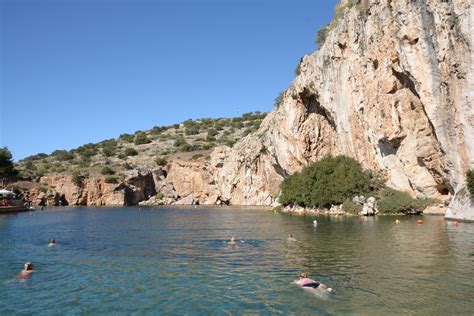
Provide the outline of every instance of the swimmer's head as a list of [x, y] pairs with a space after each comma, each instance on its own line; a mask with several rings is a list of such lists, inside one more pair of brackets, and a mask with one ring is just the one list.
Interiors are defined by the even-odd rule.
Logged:
[[33, 264], [30, 262], [26, 262], [24, 265], [24, 270], [27, 271], [33, 270]]
[[234, 237], [233, 235], [231, 238], [232, 243], [233, 242], [235, 238]]
[[289, 234], [288, 237], [292, 238], [294, 236], [291, 234]]
[[55, 239], [53, 237], [50, 241], [50, 243], [56, 243]]
[[304, 272], [305, 273], [301, 273], [300, 276], [302, 278], [307, 278], [308, 277], [308, 273]]

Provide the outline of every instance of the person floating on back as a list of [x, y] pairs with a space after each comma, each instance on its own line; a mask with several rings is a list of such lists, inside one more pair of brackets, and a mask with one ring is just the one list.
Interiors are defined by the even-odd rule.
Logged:
[[49, 242], [48, 247], [56, 247], [56, 242], [54, 238], [53, 237], [50, 241], [50, 244]]
[[15, 277], [21, 279], [25, 279], [30, 277], [31, 273], [36, 272], [33, 268], [33, 264], [30, 262], [26, 262], [22, 271]]
[[329, 292], [332, 292], [333, 290], [320, 282], [309, 278], [307, 273], [302, 273], [299, 278], [300, 279], [295, 281], [295, 283], [301, 287], [312, 288]]

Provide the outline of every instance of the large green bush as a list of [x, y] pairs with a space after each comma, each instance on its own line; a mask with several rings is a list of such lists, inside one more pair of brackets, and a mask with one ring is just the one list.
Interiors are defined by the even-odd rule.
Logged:
[[431, 205], [435, 201], [428, 199], [417, 199], [413, 198], [410, 194], [390, 188], [385, 188], [380, 195], [380, 199], [377, 203], [379, 212], [383, 214], [398, 213], [421, 213], [427, 206]]
[[474, 200], [474, 170], [469, 170], [466, 174], [466, 182], [467, 188], [470, 193], [472, 199], [473, 198]]
[[346, 200], [358, 195], [365, 195], [374, 189], [374, 183], [370, 172], [363, 169], [358, 162], [353, 159], [346, 156], [341, 156], [333, 157], [329, 156], [305, 168], [299, 173], [294, 174], [286, 178], [281, 185], [281, 194], [279, 198], [280, 203], [284, 205], [295, 204], [307, 207], [329, 207], [333, 204], [341, 204]]

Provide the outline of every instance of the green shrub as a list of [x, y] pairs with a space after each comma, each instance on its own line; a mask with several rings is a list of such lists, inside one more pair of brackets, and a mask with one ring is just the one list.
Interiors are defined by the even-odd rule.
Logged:
[[353, 203], [350, 199], [346, 199], [344, 202], [342, 207], [343, 207], [344, 212], [356, 215], [360, 212], [362, 211], [363, 207], [362, 205], [355, 203]]
[[187, 142], [184, 137], [181, 136], [179, 137], [175, 140], [174, 145], [176, 147], [180, 147], [187, 144]]
[[472, 199], [474, 199], [474, 170], [469, 170], [466, 174], [466, 182], [467, 188], [470, 193]]
[[99, 143], [99, 145], [103, 146], [102, 147], [102, 148], [111, 147], [116, 147], [118, 144], [117, 140], [113, 139], [108, 139], [110, 140], [105, 140]]
[[127, 156], [134, 156], [138, 155], [138, 151], [136, 149], [129, 147], [125, 149], [124, 154]]
[[301, 71], [301, 63], [302, 62], [298, 63], [294, 71], [295, 76], [296, 76], [300, 75]]
[[283, 210], [284, 209], [282, 205], [277, 205], [279, 206], [276, 206], [271, 210], [275, 213], [281, 213]]
[[162, 192], [158, 192], [155, 196], [156, 200], [162, 200], [164, 198], [164, 194]]
[[436, 201], [429, 199], [416, 199], [406, 192], [399, 191], [391, 188], [385, 188], [380, 195], [380, 198], [377, 204], [378, 205], [378, 209], [382, 214], [401, 213], [421, 213], [423, 209], [430, 205]]
[[15, 176], [19, 173], [18, 172], [14, 167], [11, 153], [6, 146], [2, 148], [0, 148], [0, 176], [1, 178], [6, 177], [11, 177]]
[[211, 143], [204, 144], [203, 147], [204, 150], [208, 150], [214, 148], [216, 146], [215, 143], [211, 142]]
[[209, 142], [214, 142], [216, 141], [216, 137], [208, 135], [206, 137], [206, 141]]
[[57, 150], [53, 152], [52, 155], [53, 156], [59, 161], [65, 161], [74, 159], [74, 154], [65, 150]]
[[88, 159], [96, 155], [97, 154], [97, 150], [94, 148], [86, 148], [79, 153], [83, 160], [84, 159]]
[[295, 204], [302, 206], [322, 208], [324, 207], [328, 208], [333, 204], [342, 204], [345, 200], [357, 195], [364, 195], [371, 191], [372, 185], [372, 181], [370, 172], [362, 169], [359, 163], [350, 157], [344, 156], [333, 157], [329, 156], [303, 169], [300, 173], [296, 173], [286, 178], [281, 185], [281, 194], [279, 198], [280, 203], [284, 205]]
[[192, 160], [196, 160], [204, 156], [201, 154], [196, 154], [192, 156], [191, 159]]
[[195, 135], [199, 134], [200, 131], [198, 126], [193, 126], [189, 127], [186, 127], [185, 130], [185, 135]]
[[109, 147], [104, 147], [106, 148], [102, 148], [102, 154], [106, 157], [111, 157], [115, 155], [115, 148]]
[[212, 137], [218, 135], [218, 133], [216, 129], [212, 128], [208, 130], [207, 133], [207, 137]]
[[139, 134], [138, 132], [136, 136], [135, 137], [134, 144], [136, 145], [147, 144], [151, 142], [151, 141], [147, 136], [145, 133], [141, 132]]
[[283, 102], [285, 93], [287, 91], [281, 91], [275, 99], [274, 105], [276, 108], [280, 107]]
[[104, 175], [114, 175], [116, 172], [112, 167], [108, 166], [104, 166], [101, 170], [101, 174]]
[[327, 37], [329, 33], [329, 27], [327, 26], [321, 29], [317, 32], [316, 43], [317, 44], [319, 48], [321, 48], [325, 42]]
[[110, 184], [111, 183], [117, 183], [118, 181], [118, 176], [114, 175], [110, 175], [106, 176], [104, 180], [105, 182]]
[[28, 161], [27, 160], [35, 161], [36, 160], [40, 160], [45, 158], [49, 156], [48, 155], [44, 153], [38, 153], [38, 154], [30, 156], [27, 157], [22, 160]]
[[159, 166], [165, 166], [167, 163], [166, 157], [161, 156], [159, 157], [158, 157], [155, 159], [155, 163]]
[[72, 181], [75, 185], [80, 187], [81, 186], [83, 185], [83, 181], [84, 181], [86, 177], [84, 175], [77, 172], [76, 172], [72, 174]]
[[124, 142], [128, 142], [129, 143], [134, 141], [134, 136], [130, 134], [124, 133], [119, 136], [119, 139]]

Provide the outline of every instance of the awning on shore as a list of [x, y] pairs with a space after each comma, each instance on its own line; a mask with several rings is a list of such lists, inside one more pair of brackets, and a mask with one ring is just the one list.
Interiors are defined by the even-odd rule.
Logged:
[[14, 192], [3, 189], [0, 189], [0, 195], [3, 196], [9, 196], [14, 195], [12, 196], [17, 195]]

